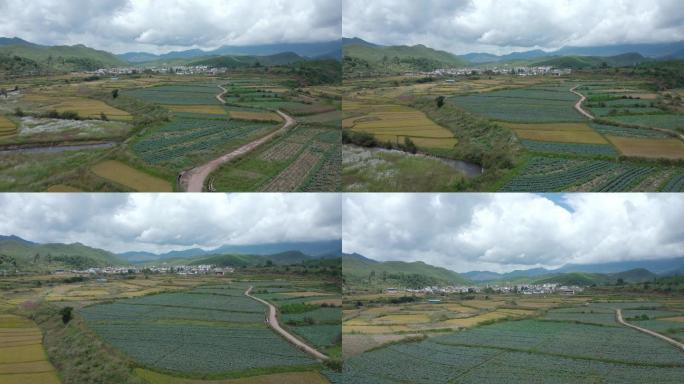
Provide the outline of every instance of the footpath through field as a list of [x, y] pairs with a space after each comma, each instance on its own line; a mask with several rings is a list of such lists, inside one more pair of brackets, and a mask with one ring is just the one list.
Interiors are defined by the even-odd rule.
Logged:
[[649, 335], [654, 336], [663, 340], [675, 346], [680, 350], [684, 351], [684, 344], [681, 343], [668, 337], [656, 332], [643, 328], [628, 323], [623, 319], [621, 309], [616, 309], [616, 318], [619, 323], [625, 326], [632, 328]]
[[[581, 98], [575, 105], [575, 109], [580, 113], [585, 116], [591, 120], [595, 120], [595, 117], [588, 112], [589, 111], [584, 110], [582, 106], [583, 102], [588, 98], [575, 90], [580, 86], [578, 85], [574, 87], [569, 91], [577, 95]], [[648, 127], [646, 128], [665, 133], [669, 135], [674, 133], [679, 139], [684, 140], [684, 134], [680, 134], [667, 129], [660, 128], [654, 127]]]
[[575, 108], [577, 111], [591, 120], [595, 120], [595, 117], [585, 110], [582, 107], [583, 102], [586, 100], [586, 96], [576, 91], [576, 90], [579, 86], [579, 85], [574, 87], [569, 91], [571, 92], [579, 96], [580, 96], [581, 99], [575, 104]]
[[[268, 135], [249, 143], [203, 165], [194, 168], [181, 174], [179, 178], [181, 189], [187, 192], [203, 192], [204, 182], [211, 172], [217, 169], [222, 165], [250, 152], [269, 141], [277, 135], [286, 131], [296, 125], [296, 121], [288, 115], [278, 110], [277, 112], [285, 121], [282, 127]], [[224, 91], [216, 97], [220, 102], [225, 103], [223, 96], [228, 92], [224, 87], [218, 86]]]
[[251, 295], [252, 285], [245, 291], [245, 295], [269, 307], [269, 313], [267, 322], [271, 328], [281, 335], [286, 338], [286, 340], [293, 344], [300, 349], [306, 352], [319, 360], [328, 360], [329, 358], [314, 348], [306, 344], [291, 334], [281, 327], [278, 321], [276, 308], [273, 305], [266, 301]]

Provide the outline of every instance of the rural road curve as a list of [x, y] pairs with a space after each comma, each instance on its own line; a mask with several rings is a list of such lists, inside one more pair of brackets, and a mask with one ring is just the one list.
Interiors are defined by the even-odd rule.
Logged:
[[[209, 174], [217, 169], [222, 165], [250, 152], [267, 142], [280, 133], [288, 130], [296, 124], [296, 121], [288, 115], [280, 111], [276, 112], [286, 121], [281, 128], [261, 138], [244, 145], [205, 164], [194, 168], [188, 171], [181, 173], [180, 178], [180, 183], [181, 189], [187, 192], [203, 192], [204, 187], [204, 183]], [[219, 101], [223, 101], [224, 92], [216, 97]]]
[[586, 99], [586, 97], [580, 93], [575, 90], [580, 86], [576, 86], [569, 90], [571, 92], [581, 97], [581, 98], [575, 105], [575, 109], [583, 115], [590, 119], [590, 120], [594, 120], [596, 118], [588, 112], [582, 108], [582, 104]]
[[[582, 104], [586, 99], [586, 97], [580, 93], [575, 90], [579, 85], [574, 87], [569, 91], [571, 92], [581, 97], [581, 98], [575, 105], [575, 109], [582, 114], [591, 120], [595, 120], [595, 117], [588, 112], [582, 108]], [[650, 129], [671, 135], [675, 135], [680, 139], [684, 141], [684, 134], [679, 134], [673, 131], [674, 130], [669, 130], [661, 128], [653, 127], [647, 127], [645, 128]]]
[[217, 95], [216, 97], [219, 102], [223, 104], [227, 103], [226, 102], [222, 97], [228, 93], [228, 90], [224, 88], [225, 87], [219, 85], [218, 88], [220, 88], [223, 92]]
[[306, 344], [291, 334], [281, 327], [278, 321], [276, 308], [273, 305], [266, 301], [251, 295], [252, 285], [245, 291], [245, 295], [269, 307], [269, 313], [267, 321], [268, 324], [271, 328], [284, 337], [291, 343], [300, 349], [306, 352], [319, 360], [329, 360], [328, 356], [323, 354], [312, 347]]
[[635, 329], [639, 331], [661, 339], [675, 346], [680, 350], [684, 351], [684, 344], [681, 343], [668, 337], [653, 331], [643, 328], [630, 324], [623, 320], [621, 309], [616, 309], [616, 318], [619, 323], [625, 326]]

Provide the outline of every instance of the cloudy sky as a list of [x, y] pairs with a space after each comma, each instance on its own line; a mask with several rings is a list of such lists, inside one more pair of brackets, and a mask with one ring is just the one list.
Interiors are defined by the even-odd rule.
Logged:
[[389, 45], [409, 45], [422, 44], [460, 54], [472, 52], [484, 52], [503, 54], [521, 50], [540, 49], [550, 50], [566, 46], [591, 46], [630, 43], [658, 43], [684, 40], [684, 6], [680, 0], [463, 0], [343, 0], [343, 36], [348, 37], [359, 37], [372, 42]]
[[165, 252], [170, 250], [197, 247], [208, 249], [226, 244], [237, 245], [282, 242], [332, 240], [341, 238], [341, 197], [337, 194], [182, 194], [0, 194], [0, 235], [16, 235], [31, 241], [70, 243], [77, 242], [115, 252], [137, 251]]
[[0, 0], [0, 36], [11, 37], [16, 36], [35, 43], [47, 45], [67, 45], [82, 44], [116, 53], [139, 51], [157, 53], [194, 48], [213, 49], [225, 45], [246, 45], [291, 42], [314, 42], [340, 39], [341, 30], [341, 0], [67, 0]]
[[577, 194], [555, 195], [511, 194], [348, 194], [343, 197], [343, 250], [348, 253], [356, 252], [378, 260], [422, 261], [461, 272], [484, 270], [499, 272], [540, 267], [559, 267], [567, 263], [586, 264], [627, 260], [638, 260], [684, 256], [684, 194]]

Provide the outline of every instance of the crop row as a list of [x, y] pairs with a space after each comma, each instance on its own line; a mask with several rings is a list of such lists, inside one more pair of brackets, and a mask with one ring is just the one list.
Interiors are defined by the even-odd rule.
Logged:
[[592, 124], [593, 128], [600, 133], [606, 135], [611, 135], [624, 137], [645, 138], [666, 138], [670, 136], [662, 132], [657, 131], [649, 129], [639, 128], [631, 128], [607, 125], [599, 124]]
[[612, 178], [603, 185], [596, 189], [597, 192], [619, 192], [626, 191], [630, 189], [649, 174], [655, 171], [656, 167], [635, 167], [631, 166], [626, 168], [626, 170], [620, 174]]
[[580, 155], [592, 155], [617, 156], [617, 153], [612, 146], [603, 144], [586, 144], [568, 143], [552, 142], [528, 140], [521, 140], [521, 143], [529, 150], [537, 152], [560, 153], [568, 153]]
[[684, 191], [684, 170], [683, 170], [677, 174], [669, 180], [663, 189], [664, 192], [680, 192]]
[[[535, 172], [532, 165], [528, 165], [521, 175], [515, 178], [505, 185], [502, 191], [511, 192], [531, 192], [558, 191], [573, 185], [586, 182], [600, 174], [608, 172], [619, 166], [615, 163], [604, 161], [594, 161], [590, 162], [584, 162], [576, 166], [561, 172], [557, 172], [550, 174], [540, 174]], [[535, 174], [529, 176], [525, 174], [532, 166], [531, 172]]]
[[213, 85], [207, 85], [205, 86], [162, 86], [138, 89], [126, 92], [127, 95], [147, 101], [160, 104], [183, 105], [192, 105], [217, 104], [218, 102], [215, 96], [220, 93], [220, 89]]

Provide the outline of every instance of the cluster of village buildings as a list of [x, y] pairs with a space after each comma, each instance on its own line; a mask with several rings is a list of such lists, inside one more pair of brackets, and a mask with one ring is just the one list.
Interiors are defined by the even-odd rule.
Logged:
[[429, 72], [413, 72], [404, 74], [407, 76], [422, 77], [428, 76], [431, 77], [470, 76], [485, 75], [515, 75], [524, 77], [527, 76], [563, 76], [572, 74], [572, 69], [567, 68], [561, 69], [548, 66], [531, 66], [533, 67], [524, 66], [512, 67], [505, 65], [501, 67], [497, 66], [481, 68], [449, 68], [439, 69]]
[[90, 73], [99, 76], [113, 76], [128, 75], [142, 73], [150, 73], [165, 74], [172, 73], [178, 75], [192, 75], [203, 74], [216, 75], [226, 73], [228, 69], [223, 67], [219, 68], [202, 65], [192, 66], [179, 65], [175, 66], [144, 67], [124, 67], [102, 68]]
[[135, 274], [147, 272], [162, 274], [193, 275], [207, 275], [212, 274], [221, 276], [235, 272], [233, 267], [217, 267], [213, 265], [195, 265], [191, 266], [185, 265], [173, 266], [163, 265], [161, 266], [120, 266], [114, 267], [112, 266], [100, 268], [90, 268], [83, 270], [74, 270], [68, 271], [61, 269], [55, 270], [56, 274], [69, 272], [75, 274], [98, 275], [131, 274]]
[[393, 294], [401, 293], [420, 294], [437, 294], [470, 293], [492, 292], [499, 293], [516, 293], [525, 295], [546, 294], [552, 294], [573, 295], [583, 291], [583, 288], [576, 286], [568, 286], [550, 283], [544, 284], [534, 284], [502, 285], [470, 286], [437, 286], [425, 287], [421, 289], [412, 289], [386, 288], [386, 293]]

